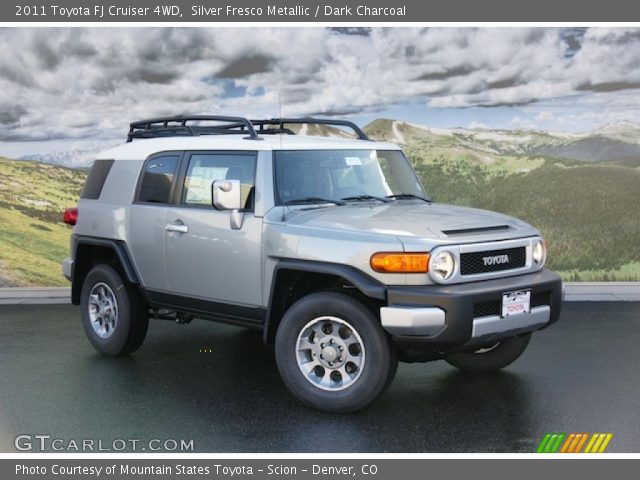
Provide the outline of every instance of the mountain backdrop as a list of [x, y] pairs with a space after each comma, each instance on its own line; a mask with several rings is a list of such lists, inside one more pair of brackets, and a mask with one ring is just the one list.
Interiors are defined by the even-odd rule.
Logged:
[[75, 149], [68, 151], [54, 151], [43, 154], [31, 154], [20, 157], [19, 160], [27, 160], [34, 161], [78, 169], [86, 168], [91, 165], [96, 155], [106, 148], [98, 147], [97, 148], [85, 149]]
[[446, 154], [465, 155], [481, 163], [492, 164], [501, 157], [515, 156], [522, 157], [550, 157], [576, 160], [580, 162], [600, 162], [640, 164], [640, 126], [629, 122], [619, 122], [608, 124], [593, 132], [578, 134], [573, 134], [520, 130], [450, 129], [438, 129], [386, 119], [377, 119], [365, 127], [366, 133], [374, 138], [407, 145], [419, 144], [428, 145], [437, 150], [444, 149], [451, 150]]
[[[566, 281], [640, 281], [640, 125], [627, 122], [610, 123], [590, 133], [570, 134], [526, 130], [440, 129], [389, 119], [376, 119], [363, 129], [371, 138], [401, 144], [422, 179], [427, 191], [435, 201], [490, 209], [513, 215], [531, 223], [542, 231], [549, 245], [549, 267], [560, 271]], [[28, 155], [21, 160], [0, 159], [0, 286], [35, 285], [65, 285], [58, 262], [67, 254], [70, 229], [59, 221], [65, 207], [75, 205], [88, 167], [97, 150], [89, 149], [38, 155]], [[291, 128], [299, 134], [349, 136], [341, 130], [326, 126], [302, 125]]]

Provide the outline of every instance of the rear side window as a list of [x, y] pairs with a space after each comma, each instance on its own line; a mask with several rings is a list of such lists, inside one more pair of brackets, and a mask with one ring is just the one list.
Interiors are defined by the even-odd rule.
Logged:
[[115, 160], [96, 160], [93, 164], [84, 185], [81, 195], [81, 199], [90, 199], [94, 200], [99, 199], [100, 195], [109, 172]]
[[147, 161], [144, 171], [138, 198], [138, 202], [155, 203], [160, 203], [164, 204], [169, 203], [171, 191], [171, 188], [179, 161], [179, 155], [162, 156], [155, 157]]

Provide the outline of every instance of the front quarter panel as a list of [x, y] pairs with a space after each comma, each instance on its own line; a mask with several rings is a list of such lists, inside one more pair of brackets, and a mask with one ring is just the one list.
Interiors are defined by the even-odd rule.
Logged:
[[[382, 251], [399, 252], [403, 251], [402, 243], [394, 236], [331, 230], [318, 228], [288, 225], [286, 219], [282, 222], [282, 208], [275, 208], [265, 219], [263, 240], [265, 263], [265, 285], [271, 285], [274, 269], [280, 259], [290, 259], [339, 264], [352, 266], [384, 284], [393, 285], [407, 285], [407, 275], [401, 274], [381, 274], [372, 270], [370, 266], [370, 258], [374, 253]], [[265, 289], [264, 303], [268, 303], [268, 289]]]

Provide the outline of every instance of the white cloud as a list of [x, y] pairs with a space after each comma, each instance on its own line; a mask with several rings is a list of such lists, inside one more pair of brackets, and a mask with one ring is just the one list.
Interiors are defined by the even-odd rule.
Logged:
[[536, 124], [535, 124], [528, 119], [524, 118], [520, 116], [514, 116], [510, 122], [509, 128], [514, 129], [532, 129], [536, 128]]
[[540, 110], [534, 117], [534, 119], [538, 122], [547, 122], [552, 120], [555, 118], [555, 114], [553, 111], [549, 110]]
[[[171, 113], [223, 113], [255, 116], [278, 115], [281, 101], [284, 115], [373, 113], [404, 102], [420, 102], [431, 108], [522, 106], [532, 113], [530, 119], [518, 115], [509, 122], [516, 128], [558, 126], [605, 110], [607, 119], [633, 115], [640, 104], [640, 29], [588, 29], [580, 43], [569, 50], [561, 30], [542, 28], [374, 28], [366, 35], [345, 35], [328, 29], [312, 28], [136, 28], [90, 29], [0, 28], [0, 140], [93, 139], [97, 141], [124, 138], [129, 121]], [[564, 108], [589, 110], [562, 116], [550, 104], [560, 99]]]

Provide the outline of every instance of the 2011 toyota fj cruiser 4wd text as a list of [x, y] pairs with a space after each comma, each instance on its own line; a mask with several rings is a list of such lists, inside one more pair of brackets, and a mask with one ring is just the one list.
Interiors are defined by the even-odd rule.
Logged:
[[[514, 362], [526, 348], [532, 333], [558, 320], [562, 299], [561, 278], [543, 267], [547, 250], [538, 230], [521, 221], [489, 211], [432, 203], [398, 145], [370, 141], [354, 123], [339, 120], [293, 119], [249, 120], [237, 117], [181, 116], [131, 123], [127, 143], [98, 155], [87, 179], [77, 208], [66, 210], [65, 221], [75, 226], [71, 241], [71, 257], [63, 261], [64, 274], [72, 283], [72, 302], [81, 306], [82, 323], [90, 341], [98, 352], [111, 356], [131, 353], [140, 347], [146, 335], [149, 317], [164, 317], [186, 324], [195, 316], [263, 330], [264, 342], [274, 346], [277, 365], [283, 380], [294, 395], [307, 404], [326, 411], [355, 411], [373, 402], [393, 380], [398, 362], [442, 359], [463, 370], [481, 372], [497, 370]], [[354, 129], [357, 139], [296, 136], [291, 128], [304, 123]]]

